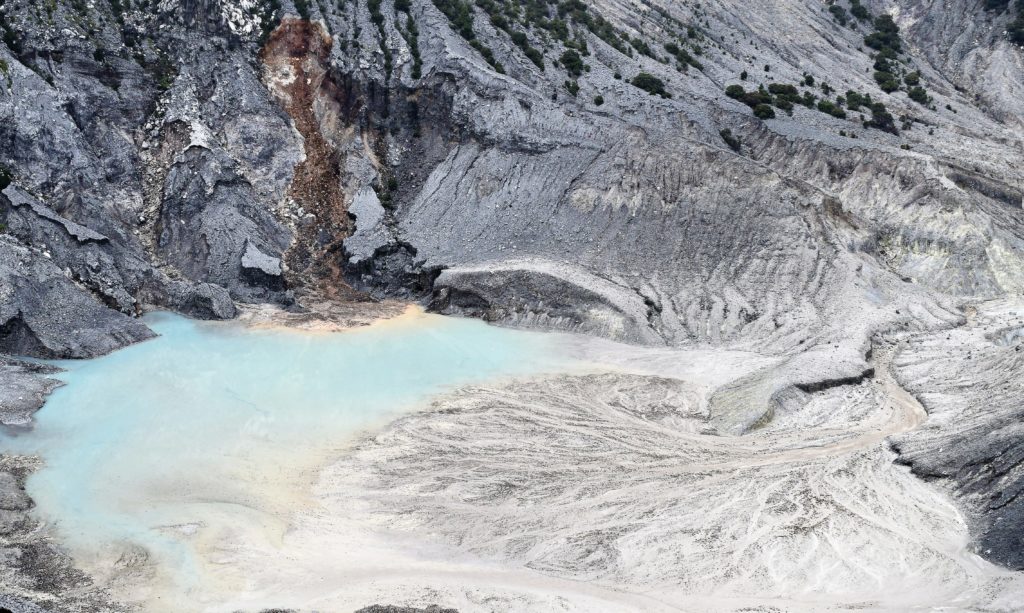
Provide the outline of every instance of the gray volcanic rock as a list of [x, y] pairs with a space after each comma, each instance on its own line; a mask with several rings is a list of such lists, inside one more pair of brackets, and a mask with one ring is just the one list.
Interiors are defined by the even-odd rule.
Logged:
[[23, 426], [30, 423], [32, 414], [42, 406], [49, 392], [63, 384], [59, 380], [44, 376], [60, 372], [57, 367], [15, 359], [0, 355], [0, 424], [7, 426]]
[[434, 284], [436, 295], [431, 307], [439, 312], [464, 314], [488, 320], [535, 327], [547, 327], [585, 332], [638, 342], [657, 342], [661, 340], [647, 327], [654, 307], [645, 303], [644, 297], [628, 288], [595, 276], [585, 270], [554, 262], [531, 260], [513, 260], [476, 268], [462, 267], [447, 269], [440, 274]]
[[10, 186], [4, 192], [14, 208], [27, 207], [38, 217], [48, 220], [61, 227], [73, 238], [80, 243], [93, 242], [103, 243], [110, 241], [107, 237], [81, 225], [60, 216], [51, 209], [40, 203], [28, 194], [16, 186]]
[[11, 596], [0, 594], [0, 607], [6, 608], [13, 613], [50, 613], [49, 610], [32, 603], [32, 602]]
[[0, 473], [0, 509], [8, 511], [24, 511], [31, 507], [31, 500], [21, 487], [15, 476], [9, 473]]
[[423, 608], [391, 605], [381, 605], [377, 604], [359, 609], [355, 613], [458, 613], [456, 609], [449, 608], [445, 608], [435, 605], [431, 605]]
[[165, 199], [161, 213], [158, 253], [189, 278], [197, 281], [208, 280], [226, 287], [239, 299], [254, 300], [267, 293], [242, 282], [243, 269], [253, 267], [244, 261], [245, 255], [252, 257], [250, 249], [263, 249], [280, 254], [287, 243], [287, 235], [268, 211], [255, 203], [255, 195], [248, 183], [241, 179], [232, 160], [227, 155], [194, 142], [178, 158], [168, 173], [164, 189]]
[[10, 354], [49, 358], [80, 358], [98, 356], [125, 345], [151, 338], [154, 334], [142, 323], [106, 307], [72, 281], [43, 253], [30, 250], [7, 237], [0, 237], [0, 351]]
[[910, 465], [916, 475], [949, 485], [968, 508], [976, 542], [974, 546], [980, 555], [1014, 569], [1024, 569], [1024, 471], [1024, 383], [1020, 375], [1024, 370], [1024, 309], [1015, 304], [985, 304], [972, 316], [967, 327], [917, 336], [895, 361], [901, 381], [920, 398], [930, 417], [920, 428], [896, 438], [892, 443], [902, 462]]
[[71, 558], [56, 545], [39, 520], [28, 513], [34, 505], [24, 489], [25, 480], [39, 465], [38, 461], [22, 456], [0, 455], [0, 574], [0, 607], [16, 613], [40, 613], [74, 611], [86, 612], [97, 611], [121, 612], [127, 609], [110, 601], [105, 591], [93, 584], [88, 577], [74, 566]]

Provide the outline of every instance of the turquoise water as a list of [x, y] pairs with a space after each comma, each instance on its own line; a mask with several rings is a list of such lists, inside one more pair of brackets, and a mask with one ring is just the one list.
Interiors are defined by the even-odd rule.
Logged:
[[44, 518], [51, 519], [63, 541], [81, 557], [124, 542], [140, 544], [183, 576], [197, 572], [190, 562], [189, 521], [201, 527], [210, 515], [203, 510], [216, 507], [218, 516], [243, 520], [256, 509], [272, 508], [277, 501], [287, 506], [279, 481], [315, 456], [426, 402], [431, 395], [464, 384], [558, 369], [562, 362], [551, 336], [496, 328], [474, 321], [425, 315], [405, 316], [396, 322], [338, 333], [314, 333], [275, 329], [253, 329], [230, 323], [198, 322], [167, 314], [150, 314], [144, 319], [160, 337], [93, 360], [57, 362], [68, 371], [59, 376], [68, 384], [56, 390], [39, 413], [32, 432], [0, 435], [0, 445], [4, 450], [42, 455], [46, 465], [27, 484]]

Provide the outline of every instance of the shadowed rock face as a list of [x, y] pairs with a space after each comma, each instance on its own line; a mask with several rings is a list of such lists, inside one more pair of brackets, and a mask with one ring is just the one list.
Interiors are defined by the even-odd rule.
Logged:
[[[5, 41], [0, 45], [0, 225], [0, 351], [44, 357], [89, 357], [149, 337], [135, 316], [149, 307], [170, 308], [196, 317], [233, 318], [236, 302], [291, 304], [308, 299], [415, 298], [441, 312], [477, 316], [497, 323], [577, 331], [651, 345], [700, 345], [751, 349], [778, 357], [778, 364], [725, 386], [709, 397], [709, 428], [738, 435], [765, 426], [795, 396], [866, 373], [871, 336], [893, 330], [915, 333], [903, 355], [941, 343], [936, 329], [964, 325], [963, 304], [997, 297], [1016, 301], [1024, 290], [1023, 146], [1024, 59], [1004, 34], [1021, 1], [990, 11], [974, 1], [875, 0], [863, 3], [874, 17], [888, 12], [901, 31], [900, 90], [881, 91], [868, 20], [839, 21], [825, 5], [813, 0], [680, 2], [605, 0], [549, 13], [543, 26], [523, 14], [488, 15], [473, 4], [471, 21], [454, 23], [430, 0], [369, 6], [355, 2], [188, 1], [146, 6], [58, 1], [48, 9], [28, 0], [9, 0], [3, 8]], [[971, 418], [971, 452], [955, 457], [962, 433], [928, 429], [902, 437], [897, 447], [917, 472], [947, 478], [974, 514], [981, 556], [1019, 568], [1011, 510], [1017, 464], [1008, 406], [990, 412], [982, 396], [952, 391], [934, 410]], [[800, 104], [763, 122], [723, 90], [730, 84], [753, 90], [775, 83], [836, 103], [850, 91], [868, 94], [892, 115], [893, 131], [870, 128], [873, 112], [846, 104], [846, 119]], [[984, 381], [987, 375], [932, 356], [928, 373], [900, 371], [921, 395], [953, 371]], [[660, 80], [670, 98], [650, 94], [631, 83], [643, 71]], [[909, 74], [917, 73], [930, 101], [911, 100]], [[987, 348], [985, 339], [965, 332], [964, 342]], [[1012, 374], [1016, 363], [1000, 362], [992, 370]]]
[[1024, 515], [1024, 439], [1022, 435], [1024, 408], [1020, 403], [1021, 371], [1024, 366], [1024, 312], [1013, 305], [992, 305], [973, 316], [965, 328], [921, 335], [901, 353], [896, 363], [900, 377], [911, 391], [920, 397], [931, 418], [920, 429], [900, 436], [892, 442], [902, 462], [910, 465], [916, 475], [950, 486], [966, 504], [974, 522], [975, 549], [978, 554], [1014, 569], [1024, 569], [1024, 533], [1021, 528]]
[[80, 358], [103, 354], [127, 344], [150, 338], [152, 334], [145, 325], [105, 306], [91, 296], [83, 292], [48, 258], [21, 245], [7, 237], [0, 238], [0, 351], [11, 354], [53, 358], [63, 357]]

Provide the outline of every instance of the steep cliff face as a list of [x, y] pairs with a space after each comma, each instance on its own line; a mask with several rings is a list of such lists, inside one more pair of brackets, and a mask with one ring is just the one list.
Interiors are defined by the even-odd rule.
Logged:
[[271, 302], [300, 308], [305, 298], [415, 297], [446, 313], [464, 313], [503, 323], [574, 330], [648, 344], [703, 344], [757, 349], [785, 356], [786, 362], [714, 397], [712, 420], [721, 432], [744, 432], [771, 417], [772, 403], [794, 386], [861, 375], [871, 334], [894, 329], [922, 332], [961, 323], [963, 301], [1018, 296], [1024, 288], [1021, 113], [1024, 55], [1006, 33], [1021, 0], [988, 11], [976, 0], [777, 1], [531, 2], [439, 0], [272, 2], [262, 0], [37, 2], [6, 0], [0, 56], [0, 159], [6, 184], [0, 199], [0, 253], [0, 352], [83, 358], [147, 337], [134, 315], [153, 305], [201, 317], [233, 317], [236, 302]]
[[[51, 11], [7, 9], [10, 168], [15, 184], [70, 220], [111, 238], [111, 268], [135, 263], [113, 283], [93, 285], [93, 293], [113, 284], [118, 309], [138, 312], [140, 299], [173, 307], [189, 301], [164, 278], [225, 288], [233, 300], [292, 302], [291, 289], [352, 295], [350, 285], [373, 293], [435, 295], [437, 309], [473, 312], [496, 320], [581, 329], [648, 342], [764, 341], [795, 348], [799, 330], [829, 330], [837, 307], [870, 306], [878, 293], [896, 301], [905, 281], [956, 296], [993, 296], [1020, 289], [1018, 138], [1010, 107], [984, 102], [1021, 80], [1014, 45], [994, 32], [1008, 15], [963, 7], [941, 11], [923, 6], [859, 5], [871, 18], [844, 20], [813, 2], [755, 8], [732, 3], [620, 5], [482, 3], [300, 4], [300, 8], [226, 3], [96, 6], [58, 5]], [[950, 14], [992, 33], [973, 52], [1010, 53], [1000, 80], [969, 91], [961, 56], [933, 51], [947, 41]], [[571, 308], [573, 292], [603, 295], [601, 309], [547, 308], [529, 292], [502, 297], [473, 281], [478, 267], [500, 268], [521, 279], [554, 279]], [[902, 45], [887, 69], [926, 87], [927, 101], [909, 99], [910, 85], [884, 94], [865, 38], [885, 11], [895, 14]], [[776, 119], [756, 119], [725, 86], [792, 88], [810, 107], [768, 95]], [[876, 111], [844, 100], [845, 114], [819, 110], [847, 91], [883, 104], [894, 129], [871, 127]]]

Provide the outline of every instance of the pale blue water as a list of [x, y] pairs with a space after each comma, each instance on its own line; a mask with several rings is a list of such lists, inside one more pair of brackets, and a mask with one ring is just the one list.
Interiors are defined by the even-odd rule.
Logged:
[[311, 333], [274, 329], [256, 330], [229, 323], [198, 322], [167, 314], [151, 314], [145, 320], [161, 337], [94, 360], [59, 362], [67, 385], [53, 392], [30, 433], [0, 435], [0, 449], [42, 455], [46, 465], [30, 479], [28, 488], [44, 517], [54, 521], [63, 540], [80, 555], [120, 542], [138, 543], [185, 575], [193, 571], [186, 539], [166, 526], [203, 520], [202, 505], [218, 505], [218, 513], [237, 513], [240, 522], [266, 494], [261, 488], [292, 463], [299, 464], [311, 452], [336, 445], [426, 402], [432, 395], [458, 385], [558, 369], [563, 362], [551, 336], [490, 327], [478, 321], [426, 316], [403, 322], [338, 333]]

